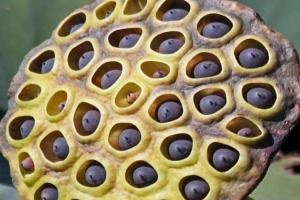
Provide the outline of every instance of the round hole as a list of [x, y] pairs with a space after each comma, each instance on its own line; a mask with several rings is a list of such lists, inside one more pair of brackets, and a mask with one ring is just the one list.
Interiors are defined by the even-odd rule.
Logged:
[[130, 165], [126, 171], [125, 177], [127, 182], [134, 187], [140, 188], [144, 188], [149, 186], [153, 184], [157, 181], [158, 177], [158, 175], [156, 171], [151, 165], [144, 161], [136, 161], [136, 162]]
[[124, 14], [127, 15], [132, 15], [136, 14], [140, 12], [144, 9], [147, 4], [147, 0], [127, 0], [124, 10]]
[[33, 129], [35, 124], [35, 120], [33, 117], [29, 116], [22, 116], [14, 119], [12, 121], [9, 125], [9, 133], [12, 139], [19, 140], [26, 138], [31, 133]]
[[99, 67], [95, 73], [92, 78], [92, 83], [96, 86], [102, 89], [108, 89], [114, 85], [117, 82], [121, 75], [123, 70], [122, 64], [118, 62], [114, 61], [110, 61], [112, 62], [107, 62], [103, 64]]
[[209, 14], [204, 17], [198, 22], [197, 27], [199, 33], [203, 36], [207, 38], [214, 39], [220, 38], [226, 35], [232, 29], [233, 25], [230, 19], [229, 19], [223, 15], [222, 15], [214, 13], [213, 14]]
[[24, 101], [30, 101], [37, 98], [40, 94], [41, 92], [41, 87], [39, 85], [33, 84], [29, 84], [25, 86], [19, 94], [18, 97], [19, 100]]
[[187, 16], [190, 10], [190, 5], [186, 1], [180, 0], [166, 0], [161, 6], [156, 14], [156, 18], [160, 20], [161, 21], [178, 21], [185, 18], [186, 14]]
[[260, 130], [256, 124], [249, 120], [243, 117], [237, 117], [233, 119], [226, 125], [226, 127], [227, 129], [232, 132], [240, 136], [249, 138], [256, 137], [262, 134], [261, 130]]
[[65, 138], [60, 131], [54, 131], [50, 133], [41, 141], [40, 146], [40, 148], [46, 159], [47, 159], [52, 162], [57, 162], [65, 160], [69, 154], [69, 146]]
[[84, 24], [86, 21], [86, 17], [85, 13], [81, 12], [70, 17], [62, 26], [58, 32], [58, 35], [62, 37], [65, 37], [80, 29]]
[[263, 44], [262, 44], [256, 40], [252, 39], [247, 39], [237, 46], [238, 47], [234, 50], [235, 56], [239, 64], [244, 68], [258, 68], [263, 66], [267, 64], [269, 60], [269, 55], [267, 49], [265, 48]]
[[177, 96], [169, 94], [165, 94], [165, 95], [160, 96], [153, 102], [148, 111], [149, 115], [156, 121], [160, 123], [165, 123], [173, 121], [178, 119], [182, 116], [183, 112], [182, 104], [181, 103]]
[[94, 106], [90, 104], [86, 103], [80, 103], [75, 112], [74, 118], [73, 119], [75, 127], [78, 133], [83, 136], [87, 136], [93, 134], [99, 125], [101, 118], [101, 112]]
[[50, 116], [54, 116], [57, 115], [62, 112], [65, 107], [67, 100], [68, 97], [66, 92], [64, 91], [58, 91], [51, 97], [47, 105], [47, 112]]
[[164, 140], [162, 143], [160, 148], [163, 155], [168, 159], [174, 161], [182, 160], [188, 158], [192, 150], [193, 146], [193, 142], [191, 137], [187, 134], [181, 133], [182, 134], [178, 134], [170, 136], [164, 139]]
[[24, 178], [27, 175], [32, 174], [34, 172], [35, 168], [34, 162], [29, 154], [25, 152], [24, 152], [20, 154], [18, 158], [19, 162], [19, 168], [22, 175]]
[[276, 94], [275, 90], [272, 85], [270, 85], [266, 83], [252, 83], [244, 86], [242, 90], [243, 96], [246, 102], [255, 107], [262, 109], [267, 109], [273, 107], [276, 101]]
[[141, 69], [142, 71], [147, 77], [155, 79], [158, 79], [166, 77], [170, 72], [170, 66], [165, 63], [157, 61], [146, 61], [141, 64]]
[[212, 89], [209, 88], [202, 90], [195, 94], [194, 97], [194, 103], [199, 112], [204, 115], [210, 115], [215, 113], [222, 109], [225, 106], [226, 102], [226, 96], [225, 92], [221, 89]]
[[141, 135], [140, 131], [135, 125], [128, 123], [120, 123], [115, 125], [114, 125], [110, 131], [109, 136], [109, 144], [114, 148], [120, 151], [124, 151], [133, 148], [139, 144], [141, 140]]
[[139, 97], [142, 91], [142, 89], [138, 84], [131, 82], [129, 82], [121, 88], [116, 96], [115, 100], [115, 104], [120, 108], [123, 108], [128, 107], [135, 103], [135, 102]]
[[107, 176], [105, 167], [103, 165], [96, 161], [92, 160], [89, 160], [85, 162], [79, 169], [76, 176], [77, 181], [81, 184], [88, 187], [97, 187], [101, 185], [105, 182]]
[[209, 146], [207, 154], [208, 154], [208, 160], [211, 166], [215, 169], [220, 172], [225, 172], [229, 170], [235, 166], [239, 159], [239, 152], [235, 149], [234, 148], [224, 144], [218, 143], [214, 143]]
[[99, 20], [103, 20], [109, 17], [110, 17], [110, 16], [114, 11], [116, 7], [116, 2], [114, 1], [110, 1], [103, 3], [101, 6], [96, 9], [96, 15]]
[[76, 71], [80, 70], [84, 68], [91, 62], [94, 57], [94, 48], [91, 42], [90, 41], [86, 41], [82, 43], [78, 45], [78, 46], [71, 50], [68, 56], [68, 64], [71, 69]]
[[201, 78], [212, 77], [217, 75], [220, 74], [220, 73], [222, 69], [222, 65], [218, 57], [213, 54], [209, 53], [200, 53], [190, 60], [186, 68], [186, 74], [191, 78]]
[[179, 185], [179, 189], [181, 193], [185, 198], [187, 200], [201, 200], [205, 198], [208, 194], [210, 190], [210, 186], [209, 185], [205, 180], [198, 176], [194, 175], [190, 176], [188, 176], [183, 178], [180, 182]]
[[152, 50], [161, 54], [173, 54], [180, 50], [182, 46], [183, 46], [185, 42], [185, 38], [183, 34], [181, 32], [173, 31], [168, 31], [170, 32], [165, 32], [158, 35], [151, 41], [150, 47]]
[[43, 184], [37, 191], [36, 191], [34, 196], [34, 200], [42, 200], [46, 199], [57, 200], [59, 199], [59, 193], [57, 187], [52, 184], [48, 183]]
[[109, 35], [108, 40], [109, 42], [113, 47], [126, 49], [133, 48], [138, 43], [143, 31], [141, 28], [126, 28], [124, 29], [120, 29], [113, 32]]
[[34, 73], [41, 74], [45, 74], [51, 71], [54, 65], [55, 61], [55, 55], [54, 51], [50, 50], [46, 50], [48, 51], [43, 52], [29, 64], [29, 70]]

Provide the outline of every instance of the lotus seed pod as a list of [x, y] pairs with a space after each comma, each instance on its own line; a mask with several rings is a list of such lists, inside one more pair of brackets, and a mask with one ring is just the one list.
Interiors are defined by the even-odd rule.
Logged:
[[235, 1], [217, 0], [96, 0], [90, 4], [76, 10], [59, 23], [51, 38], [31, 51], [25, 58], [12, 82], [9, 92], [9, 109], [0, 124], [0, 151], [9, 161], [13, 182], [21, 199], [65, 200], [78, 199], [150, 199], [207, 200], [244, 199], [255, 188], [266, 172], [271, 159], [282, 142], [299, 119], [300, 86], [299, 82], [300, 70], [297, 53], [289, 41], [279, 33], [268, 28], [253, 10]]

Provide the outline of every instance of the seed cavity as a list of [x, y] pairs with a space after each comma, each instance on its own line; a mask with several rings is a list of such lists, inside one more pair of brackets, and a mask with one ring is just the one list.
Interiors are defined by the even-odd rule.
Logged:
[[84, 25], [86, 21], [86, 14], [82, 12], [81, 12], [72, 16], [68, 19], [66, 21], [60, 28], [58, 32], [58, 35], [62, 37], [65, 37], [75, 32], [81, 28]]
[[229, 33], [233, 26], [233, 25], [230, 19], [223, 15], [215, 13], [214, 13], [204, 16], [198, 23], [197, 28], [199, 33], [203, 36], [207, 38], [213, 39], [217, 39], [222, 37]]
[[109, 40], [110, 45], [116, 48], [129, 49], [135, 47], [139, 41], [141, 36], [143, 32], [142, 28], [136, 27], [132, 28], [128, 28], [116, 30], [111, 33], [108, 37], [108, 42]]
[[33, 60], [31, 62], [29, 65], [29, 70], [34, 73], [39, 74], [46, 74], [50, 72], [53, 69], [55, 61], [55, 52], [51, 50], [47, 50], [41, 53]]
[[95, 55], [93, 44], [89, 41], [84, 41], [86, 42], [81, 43], [71, 50], [68, 56], [68, 63], [69, 67], [73, 70], [78, 71], [86, 67], [93, 59]]
[[156, 171], [151, 165], [144, 161], [136, 161], [136, 162], [130, 165], [126, 171], [125, 177], [126, 175], [126, 181], [133, 186], [139, 188], [144, 188], [149, 186], [153, 184], [157, 181], [158, 177], [158, 175]]

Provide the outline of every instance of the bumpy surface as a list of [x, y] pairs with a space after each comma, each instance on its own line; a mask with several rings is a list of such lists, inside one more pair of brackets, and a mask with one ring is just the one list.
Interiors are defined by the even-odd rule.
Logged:
[[224, 0], [99, 0], [74, 12], [62, 21], [49, 40], [30, 52], [26, 57], [12, 83], [9, 92], [9, 110], [0, 125], [1, 139], [1, 150], [10, 163], [12, 177], [21, 199], [89, 200], [100, 199], [160, 199], [175, 199], [236, 200], [245, 198], [263, 177], [271, 159], [282, 141], [298, 121], [300, 110], [299, 63], [297, 55], [291, 44], [278, 33], [267, 28], [254, 11], [238, 3]]

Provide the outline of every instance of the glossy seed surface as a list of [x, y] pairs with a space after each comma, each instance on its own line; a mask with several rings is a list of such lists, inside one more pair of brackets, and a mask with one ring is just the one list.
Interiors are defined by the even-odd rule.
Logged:
[[171, 9], [164, 13], [163, 17], [162, 18], [163, 21], [175, 21], [183, 19], [188, 13], [186, 10], [179, 8], [174, 8], [172, 9]]
[[89, 186], [94, 187], [101, 185], [105, 180], [106, 178], [106, 172], [104, 168], [100, 165], [92, 164], [94, 165], [90, 165], [86, 170], [85, 175], [85, 179]]
[[89, 110], [83, 115], [82, 120], [82, 126], [87, 133], [90, 134], [94, 132], [98, 126], [101, 118], [101, 115], [99, 111], [97, 110]]
[[54, 65], [55, 59], [56, 58], [50, 58], [46, 60], [47, 61], [42, 62], [41, 71], [42, 74], [45, 74], [51, 71]]
[[158, 78], [162, 78], [166, 76], [167, 74], [163, 71], [157, 71], [155, 72], [154, 72], [152, 77], [158, 79]]
[[219, 38], [225, 35], [229, 32], [231, 28], [226, 24], [221, 22], [213, 22], [206, 24], [203, 29], [202, 34], [204, 37], [211, 38]]
[[199, 179], [195, 179], [197, 180], [192, 180], [186, 183], [185, 187], [184, 188], [184, 196], [185, 196], [187, 200], [200, 200], [204, 199], [207, 195], [210, 189], [208, 184], [203, 180]]
[[28, 157], [24, 159], [21, 163], [22, 168], [28, 172], [30, 172], [34, 171], [34, 165], [33, 160], [29, 157]]
[[250, 128], [243, 128], [239, 130], [237, 134], [244, 137], [251, 137], [253, 133], [252, 129]]
[[157, 120], [162, 123], [169, 122], [175, 120], [181, 116], [183, 112], [183, 110], [182, 106], [179, 102], [173, 101], [167, 101], [160, 104], [160, 105], [157, 110]]
[[146, 187], [156, 182], [156, 181], [158, 177], [157, 173], [152, 167], [148, 166], [141, 166], [137, 168], [136, 168], [133, 173], [133, 182], [136, 187]]
[[196, 78], [201, 78], [214, 76], [220, 73], [221, 71], [221, 67], [219, 65], [212, 61], [203, 61], [199, 63], [195, 66], [195, 67], [193, 71], [193, 77]]
[[171, 160], [179, 160], [187, 158], [190, 154], [192, 149], [193, 144], [192, 141], [185, 139], [178, 139], [173, 141], [172, 141], [169, 146], [168, 150], [169, 156]]
[[260, 49], [256, 48], [246, 48], [248, 49], [244, 49], [239, 55], [239, 63], [240, 63], [242, 67], [249, 68], [257, 68], [265, 65], [268, 61], [268, 57], [266, 53]]
[[81, 24], [76, 24], [71, 26], [70, 33], [71, 34], [76, 31], [80, 29], [83, 25], [83, 23], [79, 23]]
[[200, 112], [203, 114], [207, 115], [212, 114], [216, 112], [221, 109], [225, 105], [226, 101], [223, 97], [216, 95], [209, 95], [202, 98], [199, 103]]
[[236, 164], [239, 158], [239, 155], [237, 151], [230, 148], [219, 148], [213, 153], [212, 164], [213, 162], [213, 167], [219, 171], [222, 172], [228, 171], [230, 169]]
[[42, 189], [41, 194], [41, 200], [58, 200], [58, 192], [56, 188], [54, 187], [50, 187], [50, 186], [48, 187], [44, 187], [46, 188]]
[[140, 37], [140, 35], [138, 34], [130, 34], [125, 36], [120, 40], [119, 44], [119, 48], [131, 48], [135, 46], [138, 41]]
[[34, 120], [29, 119], [27, 120], [26, 120], [21, 124], [20, 129], [20, 133], [23, 139], [27, 137], [30, 133], [32, 130], [34, 126], [35, 122]]
[[270, 91], [267, 89], [260, 87], [256, 87], [251, 89], [247, 92], [246, 98], [247, 102], [254, 106], [258, 108], [265, 109], [272, 107], [275, 102], [276, 98], [274, 94]]
[[65, 159], [68, 156], [69, 152], [69, 147], [67, 142], [65, 138], [63, 137], [59, 137], [57, 138], [56, 138], [53, 144], [53, 152], [57, 157], [61, 159]]
[[101, 79], [101, 88], [103, 89], [107, 89], [113, 85], [119, 78], [121, 75], [122, 71], [117, 69], [113, 70], [111, 70], [105, 73]]
[[94, 55], [94, 51], [88, 51], [86, 52], [81, 56], [79, 60], [78, 65], [79, 70], [82, 69], [87, 65], [88, 65], [89, 62], [93, 59]]
[[139, 143], [141, 139], [141, 135], [139, 131], [135, 128], [126, 128], [128, 129], [124, 129], [120, 134], [119, 139], [119, 145], [121, 150], [126, 150], [131, 148], [135, 146]]
[[65, 107], [66, 102], [64, 101], [60, 103], [59, 102], [58, 109], [60, 113]]
[[172, 39], [168, 39], [162, 42], [159, 47], [159, 53], [166, 54], [171, 54], [176, 52], [183, 46], [184, 42], [182, 40], [178, 39], [174, 39], [176, 38]]

